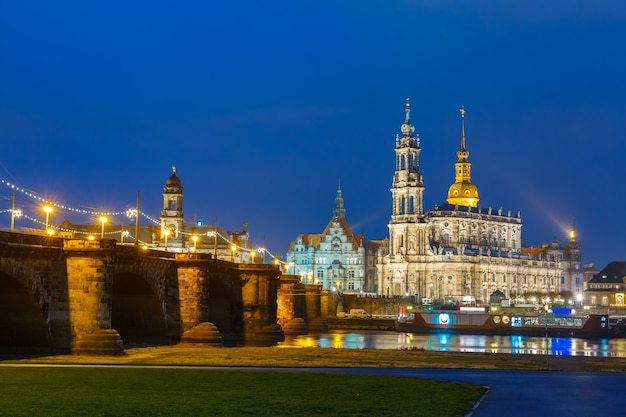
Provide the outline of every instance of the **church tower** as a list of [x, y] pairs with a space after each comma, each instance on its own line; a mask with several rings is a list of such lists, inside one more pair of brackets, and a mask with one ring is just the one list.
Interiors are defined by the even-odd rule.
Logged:
[[417, 285], [421, 275], [416, 268], [416, 262], [431, 254], [428, 244], [427, 231], [428, 225], [425, 221], [425, 215], [423, 209], [423, 197], [424, 189], [419, 160], [421, 149], [418, 135], [414, 135], [415, 129], [410, 120], [410, 103], [408, 98], [405, 107], [405, 120], [401, 127], [402, 136], [396, 136], [395, 157], [395, 172], [393, 178], [391, 191], [392, 195], [392, 215], [388, 225], [389, 231], [389, 242], [388, 251], [379, 267], [379, 294], [394, 295], [416, 294], [418, 290]]
[[407, 97], [405, 109], [406, 116], [404, 122], [401, 126], [402, 137], [396, 136], [395, 161], [395, 172], [391, 191], [393, 203], [391, 222], [392, 224], [401, 223], [408, 221], [415, 221], [416, 218], [423, 215], [423, 201], [422, 201], [424, 189], [419, 169], [420, 144], [418, 135], [413, 136], [415, 129], [413, 125], [410, 121], [410, 103]]
[[392, 197], [392, 213], [389, 225], [390, 233], [390, 255], [404, 255], [408, 251], [413, 253], [424, 254], [426, 249], [422, 243], [426, 240], [419, 238], [415, 225], [424, 224], [423, 201], [424, 190], [422, 177], [420, 173], [420, 146], [419, 135], [414, 135], [415, 129], [410, 120], [410, 103], [407, 97], [405, 108], [405, 120], [401, 127], [402, 136], [396, 136], [395, 159], [395, 172], [391, 189]]
[[458, 161], [455, 165], [455, 183], [450, 186], [448, 192], [447, 203], [454, 205], [472, 207], [477, 207], [479, 199], [477, 187], [471, 183], [470, 174], [471, 164], [468, 160], [469, 154], [465, 146], [465, 140], [464, 119], [465, 111], [463, 107], [460, 110], [462, 123], [461, 130], [461, 143], [460, 148], [457, 152]]
[[182, 210], [183, 188], [181, 181], [176, 174], [176, 168], [172, 166], [172, 174], [165, 183], [163, 195], [164, 204], [161, 216], [161, 232], [160, 241], [162, 246], [174, 249], [183, 247], [183, 231], [184, 215]]

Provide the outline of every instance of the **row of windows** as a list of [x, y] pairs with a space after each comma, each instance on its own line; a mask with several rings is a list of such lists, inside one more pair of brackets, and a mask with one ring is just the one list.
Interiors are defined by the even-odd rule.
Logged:
[[[538, 284], [538, 280], [542, 281], [545, 280], [545, 277], [538, 277], [536, 276], [528, 279], [528, 277], [524, 277], [520, 279], [520, 283], [527, 284], [531, 281], [530, 283]], [[496, 282], [496, 278], [495, 274], [491, 274], [491, 282]], [[501, 281], [503, 283], [507, 283], [506, 276], [507, 275], [503, 275]], [[514, 275], [512, 279], [512, 283], [517, 283], [517, 276]], [[482, 282], [487, 282], [487, 275], [483, 274]], [[564, 277], [561, 277], [561, 283], [564, 283]], [[550, 278], [550, 282], [552, 282], [554, 278]], [[579, 282], [579, 278], [577, 278], [577, 285]]]
[[[351, 257], [353, 258], [347, 258], [345, 263], [349, 265], [358, 265], [362, 264], [362, 259], [360, 258], [355, 258]], [[327, 264], [327, 258], [325, 257], [316, 257], [315, 259], [315, 263], [318, 264]], [[309, 263], [308, 259], [303, 259], [299, 262], [303, 265], [308, 265]]]
[[[347, 270], [347, 275], [349, 279], [354, 279], [357, 275], [355, 271], [353, 270]], [[316, 277], [319, 278], [324, 278], [325, 274], [323, 269], [318, 269], [316, 272]], [[363, 278], [363, 271], [359, 269], [358, 274], [359, 278]], [[338, 277], [337, 271], [332, 271], [336, 273], [332, 275], [335, 277]]]
[[590, 289], [611, 289], [613, 288], [618, 289], [624, 285], [620, 284], [610, 284], [608, 283], [604, 284], [590, 283], [588, 284]]

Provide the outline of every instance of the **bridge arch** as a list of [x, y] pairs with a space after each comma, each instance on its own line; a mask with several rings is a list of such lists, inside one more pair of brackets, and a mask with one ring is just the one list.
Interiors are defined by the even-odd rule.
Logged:
[[149, 282], [140, 274], [126, 271], [114, 274], [112, 289], [111, 327], [118, 331], [125, 345], [132, 344], [160, 344], [169, 342], [168, 336], [167, 315], [165, 303]]
[[9, 350], [29, 348], [52, 348], [52, 338], [43, 312], [38, 301], [31, 290], [6, 273], [0, 272], [0, 346]]

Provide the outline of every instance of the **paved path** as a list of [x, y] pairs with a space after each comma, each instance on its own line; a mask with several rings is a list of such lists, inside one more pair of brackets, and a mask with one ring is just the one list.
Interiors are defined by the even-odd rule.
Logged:
[[577, 417], [610, 416], [626, 416], [626, 396], [623, 391], [626, 386], [626, 374], [566, 372], [445, 369], [372, 369], [362, 368], [354, 369], [344, 368], [325, 371], [336, 372], [374, 374], [425, 378], [477, 384], [489, 387], [489, 392], [474, 412], [473, 417], [519, 417], [552, 416]]

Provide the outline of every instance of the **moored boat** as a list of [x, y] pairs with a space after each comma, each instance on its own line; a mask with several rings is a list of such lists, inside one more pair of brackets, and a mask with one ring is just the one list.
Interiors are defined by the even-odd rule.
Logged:
[[411, 333], [449, 333], [495, 335], [514, 335], [566, 337], [601, 338], [614, 337], [615, 333], [610, 330], [608, 315], [598, 314], [576, 315], [532, 314], [492, 314], [482, 311], [439, 310], [433, 311], [414, 312], [407, 316], [399, 317], [395, 325], [396, 331]]

